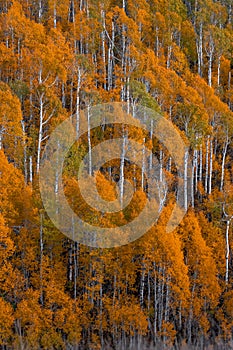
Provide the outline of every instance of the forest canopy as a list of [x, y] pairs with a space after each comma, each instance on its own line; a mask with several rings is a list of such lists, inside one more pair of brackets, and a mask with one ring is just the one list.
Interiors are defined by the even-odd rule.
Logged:
[[[231, 0], [121, 0], [60, 0], [16, 1], [0, 0], [0, 204], [0, 346], [1, 350], [64, 349], [207, 349], [210, 345], [215, 349], [233, 349], [233, 237], [232, 230], [233, 208], [232, 146], [233, 128], [233, 45], [233, 5]], [[99, 104], [122, 102], [132, 111], [139, 104], [163, 116], [189, 145], [190, 174], [187, 185], [190, 190], [190, 202], [182, 222], [169, 234], [166, 229], [175, 201], [176, 168], [170, 154], [159, 141], [135, 127], [126, 135], [147, 146], [157, 158], [161, 183], [167, 196], [157, 223], [141, 238], [124, 246], [109, 249], [89, 247], [67, 237], [56, 228], [48, 217], [40, 196], [39, 179], [42, 155], [49, 137], [58, 125], [68, 118], [72, 122], [75, 130], [79, 133], [82, 113]], [[133, 202], [117, 216], [97, 216], [82, 203], [78, 188], [77, 175], [81, 160], [88, 151], [102, 140], [124, 135], [119, 127], [110, 125], [93, 129], [72, 146], [66, 157], [63, 174], [65, 194], [74, 211], [94, 224], [116, 227], [138, 216], [148, 198], [147, 187], [141, 169], [122, 158], [107, 163], [96, 173], [98, 190], [104, 200], [115, 201], [122, 176], [132, 182], [134, 190]]]

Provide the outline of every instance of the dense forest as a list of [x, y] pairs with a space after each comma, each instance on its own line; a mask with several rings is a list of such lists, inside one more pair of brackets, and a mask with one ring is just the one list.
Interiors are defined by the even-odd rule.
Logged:
[[[232, 143], [233, 139], [233, 0], [31, 0], [0, 0], [0, 172], [1, 181], [0, 198], [0, 348], [4, 350], [63, 349], [117, 350], [172, 349], [233, 349], [233, 165]], [[167, 232], [166, 227], [174, 206], [176, 175], [175, 165], [167, 149], [157, 140], [137, 129], [130, 131], [134, 138], [149, 144], [159, 163], [161, 174], [160, 182], [166, 183], [166, 200], [157, 222], [145, 235], [131, 243], [112, 248], [95, 248], [70, 239], [55, 227], [48, 216], [41, 200], [39, 178], [42, 156], [51, 134], [60, 123], [69, 117], [78, 133], [83, 112], [97, 105], [112, 102], [124, 102], [130, 110], [139, 104], [160, 114], [171, 123], [183, 139], [189, 143], [190, 175], [187, 179], [190, 195], [187, 212], [180, 224], [171, 232]], [[123, 159], [124, 177], [133, 180], [135, 193], [131, 204], [116, 217], [101, 218], [81, 203], [76, 174], [82, 159], [91, 145], [121, 134], [121, 128], [109, 126], [96, 128], [82, 137], [82, 142], [73, 145], [65, 162], [63, 178], [66, 195], [74, 210], [95, 225], [120, 225], [138, 215], [148, 198], [141, 170]], [[97, 174], [97, 184], [102, 197], [110, 201], [116, 197], [116, 187], [122, 174], [122, 158], [105, 164]]]

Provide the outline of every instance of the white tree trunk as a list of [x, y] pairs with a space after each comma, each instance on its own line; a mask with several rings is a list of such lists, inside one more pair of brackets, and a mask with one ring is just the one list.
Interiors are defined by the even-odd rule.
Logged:
[[[195, 163], [195, 157], [194, 155], [192, 164], [191, 179], [191, 204], [193, 208], [194, 206], [194, 179]], [[195, 155], [195, 150], [194, 153]]]
[[39, 100], [40, 106], [39, 125], [38, 143], [37, 152], [37, 163], [36, 170], [37, 174], [39, 172], [40, 164], [41, 146], [43, 135], [43, 105], [44, 107], [43, 99], [43, 95], [41, 95]]
[[217, 84], [219, 87], [220, 83], [220, 78], [221, 64], [221, 55], [219, 56], [218, 57], [217, 72]]
[[[148, 291], [147, 298], [147, 311], [149, 315], [150, 309], [151, 295], [151, 291], [150, 286], [151, 288], [150, 281], [150, 271], [148, 268], [147, 284]], [[148, 316], [148, 329], [150, 329], [150, 319]]]
[[208, 43], [206, 47], [205, 48], [206, 53], [208, 58], [208, 84], [211, 88], [212, 84], [212, 68], [213, 58], [215, 47], [214, 41], [211, 32], [208, 38]]
[[81, 75], [81, 70], [78, 66], [77, 86], [76, 99], [76, 136], [78, 140], [79, 135], [79, 131], [80, 115], [80, 93], [81, 83], [81, 79], [82, 73]]
[[157, 293], [157, 281], [156, 270], [156, 266], [155, 262], [153, 262], [154, 276], [154, 335], [156, 338], [157, 330], [157, 315], [158, 311], [157, 304], [158, 306]]
[[172, 51], [172, 46], [170, 45], [168, 46], [167, 61], [167, 69], [171, 68], [170, 67], [170, 62]]
[[62, 83], [62, 107], [65, 108], [66, 106], [66, 100], [65, 89], [65, 85], [66, 84]]
[[42, 307], [43, 305], [43, 251], [44, 247], [43, 240], [43, 214], [40, 214], [40, 300]]
[[130, 90], [129, 81], [129, 77], [128, 76], [126, 81], [127, 83], [126, 90], [126, 94], [127, 110], [127, 114], [131, 113], [130, 112]]
[[208, 188], [208, 183], [209, 167], [209, 135], [206, 142], [206, 166], [205, 181], [205, 191], [207, 194]]
[[143, 142], [142, 158], [142, 162], [141, 177], [141, 186], [143, 192], [144, 186], [144, 181], [145, 165], [145, 139], [144, 137]]
[[[73, 75], [72, 75], [70, 87], [70, 119], [72, 123], [73, 111], [73, 84], [74, 86], [73, 79]], [[77, 111], [77, 108], [76, 109]]]
[[[24, 176], [25, 184], [27, 184], [28, 178], [27, 160], [27, 150], [25, 138], [25, 124], [23, 120], [21, 123], [22, 127], [23, 137], [23, 146], [24, 162], [23, 160], [24, 166]], [[0, 150], [1, 148], [1, 134], [0, 136]]]
[[194, 158], [195, 174], [195, 192], [197, 192], [198, 176], [198, 152], [196, 149], [194, 152]]
[[199, 168], [199, 182], [202, 182], [202, 174], [203, 170], [202, 172], [203, 168], [202, 170], [203, 166], [203, 156], [202, 147], [202, 143], [200, 146], [200, 152], [199, 161], [200, 159]]
[[198, 73], [201, 77], [202, 76], [203, 58], [203, 25], [201, 21], [199, 29], [199, 37], [196, 42], [197, 51], [198, 61]]
[[79, 247], [79, 243], [75, 242], [74, 247], [74, 298], [76, 301], [77, 295], [77, 286], [78, 270], [78, 261]]
[[[152, 149], [151, 149], [149, 161], [149, 168], [150, 172], [152, 170], [153, 160], [153, 156]], [[152, 145], [153, 135], [153, 118], [151, 121], [150, 130], [150, 135], [151, 143]]]
[[229, 3], [228, 14], [228, 23], [232, 24], [231, 23], [232, 19], [232, 5], [233, 4]]
[[42, 2], [43, 1], [39, 0], [38, 7], [39, 5], [38, 15], [38, 19], [39, 23], [41, 23], [42, 17]]
[[212, 180], [213, 164], [213, 141], [211, 137], [210, 144], [210, 157], [209, 172], [209, 186], [208, 193], [211, 194], [212, 190]]
[[54, 4], [53, 17], [54, 28], [58, 27], [57, 26], [57, 18], [56, 5], [56, 1], [54, 1]]
[[231, 219], [229, 219], [228, 221], [227, 219], [226, 233], [225, 237], [226, 241], [226, 269], [225, 280], [226, 284], [228, 284], [229, 276], [229, 256], [230, 252], [229, 243], [229, 230]]
[[163, 181], [163, 152], [161, 149], [160, 152], [159, 167], [160, 171], [159, 172], [159, 180], [161, 184]]
[[120, 202], [121, 208], [123, 208], [123, 204], [124, 188], [124, 165], [126, 149], [126, 137], [124, 133], [123, 135], [122, 153], [121, 155], [120, 172], [120, 178], [119, 182], [120, 186]]
[[211, 88], [212, 84], [212, 61], [213, 59], [212, 52], [209, 57], [208, 68], [208, 84]]
[[141, 272], [140, 287], [140, 306], [143, 307], [144, 301], [144, 296], [145, 280], [145, 266], [143, 261], [142, 266]]
[[103, 28], [104, 28], [101, 34], [102, 42], [102, 59], [103, 71], [104, 87], [105, 91], [106, 89], [106, 61], [105, 44], [105, 13], [102, 9], [101, 11], [101, 15]]
[[32, 183], [33, 177], [33, 167], [32, 156], [30, 156], [29, 159], [29, 179], [30, 183]]
[[70, 283], [72, 281], [73, 271], [73, 262], [72, 264], [73, 260], [72, 258], [73, 252], [73, 245], [71, 241], [70, 246], [70, 248], [68, 250], [68, 279]]
[[228, 133], [227, 134], [226, 139], [223, 150], [222, 164], [221, 175], [220, 190], [222, 193], [223, 189], [224, 183], [225, 165], [225, 161], [227, 152], [228, 144], [229, 144]]
[[185, 212], [188, 208], [188, 159], [189, 157], [188, 150], [185, 151], [184, 162], [184, 206]]
[[159, 55], [159, 38], [158, 31], [159, 33], [159, 29], [156, 25], [155, 31], [156, 35], [156, 51], [155, 49], [156, 53], [157, 58]]
[[89, 174], [91, 177], [92, 173], [92, 155], [91, 142], [91, 138], [90, 121], [90, 105], [88, 105], [87, 109], [87, 113], [88, 129], [88, 148], [89, 170]]

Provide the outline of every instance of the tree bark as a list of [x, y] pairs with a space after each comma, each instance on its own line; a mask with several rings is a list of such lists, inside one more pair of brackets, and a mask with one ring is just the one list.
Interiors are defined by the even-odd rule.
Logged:
[[226, 284], [228, 284], [229, 276], [229, 256], [230, 252], [229, 243], [229, 229], [231, 220], [229, 220], [231, 219], [227, 220], [226, 232], [225, 236], [226, 242], [226, 269], [225, 280]]
[[91, 177], [92, 173], [92, 158], [91, 139], [90, 122], [90, 105], [88, 105], [87, 109], [87, 113], [88, 129], [88, 155], [89, 159], [88, 157], [89, 163], [89, 174]]
[[207, 193], [208, 189], [208, 183], [209, 167], [209, 135], [206, 142], [206, 166], [205, 181], [205, 193]]
[[211, 194], [212, 190], [212, 180], [213, 164], [213, 141], [211, 137], [210, 144], [210, 157], [209, 172], [209, 183], [208, 194]]
[[229, 145], [228, 132], [227, 133], [226, 140], [224, 144], [223, 153], [222, 161], [221, 174], [220, 190], [221, 192], [223, 191], [224, 181], [225, 167], [225, 163], [227, 151], [228, 145]]
[[189, 157], [188, 150], [185, 151], [184, 162], [184, 208], [186, 212], [188, 208], [188, 159]]

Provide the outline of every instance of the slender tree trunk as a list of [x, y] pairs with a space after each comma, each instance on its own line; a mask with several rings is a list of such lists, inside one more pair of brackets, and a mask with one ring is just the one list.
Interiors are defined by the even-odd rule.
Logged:
[[199, 36], [196, 43], [197, 48], [198, 64], [198, 73], [201, 77], [202, 76], [203, 58], [203, 25], [201, 21], [199, 28]]
[[[149, 171], [153, 170], [152, 169], [153, 161], [153, 155], [152, 148], [150, 152], [149, 165]], [[151, 143], [152, 145], [153, 135], [153, 119], [151, 119], [150, 132], [150, 137]]]
[[[106, 61], [105, 44], [105, 29], [103, 29], [102, 34], [101, 32], [102, 42], [102, 60], [103, 70], [104, 88], [106, 91]], [[102, 9], [101, 14], [102, 21], [103, 27], [104, 28], [105, 28], [105, 13]]]
[[[150, 310], [151, 296], [151, 292], [150, 277], [150, 271], [148, 268], [147, 283], [147, 287], [148, 291], [147, 298], [147, 310], [149, 316]], [[151, 325], [150, 322], [150, 317], [148, 317], [148, 329], [150, 330]]]
[[166, 323], [169, 319], [169, 307], [170, 297], [169, 299], [170, 293], [170, 287], [169, 282], [170, 284], [170, 279], [171, 278], [167, 277], [166, 290], [165, 306], [164, 320]]
[[231, 24], [232, 20], [232, 5], [233, 4], [229, 3], [228, 12], [228, 23]]
[[188, 159], [189, 157], [188, 150], [185, 151], [184, 162], [184, 209], [187, 210], [188, 208]]
[[203, 59], [203, 25], [201, 22], [200, 27], [200, 34], [199, 39], [200, 41], [199, 40], [200, 52], [200, 76], [202, 76]]
[[[73, 84], [74, 86], [73, 79], [73, 75], [72, 73], [70, 88], [70, 117], [72, 122], [73, 110]], [[76, 112], [77, 110], [77, 102], [76, 104]]]
[[76, 135], [77, 139], [79, 137], [79, 133], [80, 113], [80, 96], [81, 80], [81, 70], [78, 66], [77, 86], [76, 99]]
[[220, 189], [221, 193], [223, 191], [224, 181], [225, 167], [225, 163], [227, 151], [228, 146], [229, 142], [228, 135], [228, 131], [227, 133], [226, 140], [224, 145], [223, 152], [221, 172], [221, 176]]
[[144, 181], [145, 165], [145, 139], [144, 137], [143, 142], [142, 158], [142, 162], [141, 177], [141, 186], [143, 192], [144, 186]]
[[159, 165], [159, 170], [160, 168], [159, 175], [159, 180], [161, 184], [163, 181], [163, 152], [164, 151], [160, 150]]
[[69, 282], [72, 282], [73, 270], [73, 245], [71, 241], [70, 246], [68, 250], [68, 278]]
[[75, 242], [74, 245], [74, 298], [76, 301], [77, 295], [77, 286], [78, 270], [78, 263], [79, 247], [79, 243]]
[[36, 169], [37, 173], [39, 172], [40, 164], [41, 147], [43, 135], [43, 108], [44, 104], [43, 99], [43, 93], [40, 97], [39, 104], [40, 102], [40, 107], [39, 124], [39, 130], [38, 139], [37, 156], [37, 164]]
[[[18, 334], [19, 338], [19, 349], [21, 350], [25, 350], [25, 346], [23, 340], [23, 334], [22, 330], [21, 321], [20, 319], [16, 319], [15, 324], [16, 333]], [[3, 346], [2, 350], [8, 349], [4, 347]]]
[[229, 276], [229, 256], [230, 252], [229, 243], [229, 230], [231, 219], [229, 219], [227, 220], [226, 233], [225, 237], [226, 241], [226, 269], [225, 280], [226, 284], [228, 284]]
[[208, 189], [208, 183], [209, 167], [209, 135], [206, 142], [206, 167], [205, 182], [205, 193], [207, 193]]
[[30, 156], [29, 159], [29, 180], [31, 184], [33, 180], [33, 167], [32, 156]]
[[141, 272], [140, 287], [140, 302], [141, 308], [143, 308], [144, 302], [144, 296], [145, 280], [145, 266], [143, 261], [142, 264]]
[[229, 236], [229, 230], [231, 222], [232, 218], [233, 220], [233, 215], [231, 216], [228, 215], [225, 211], [224, 204], [223, 207], [223, 213], [226, 219], [226, 230], [225, 235], [226, 253], [225, 257], [226, 259], [226, 264], [225, 281], [226, 285], [228, 285], [229, 279], [229, 261], [230, 253]]
[[161, 333], [162, 330], [163, 317], [164, 309], [164, 293], [165, 279], [164, 269], [163, 267], [159, 267], [159, 272], [158, 289], [158, 294], [159, 298], [158, 307], [158, 328]]
[[120, 182], [119, 180], [120, 186], [120, 202], [121, 208], [123, 208], [123, 204], [124, 188], [124, 164], [125, 160], [126, 144], [126, 136], [127, 135], [123, 134], [122, 155], [121, 153], [120, 173]]
[[211, 194], [212, 190], [212, 180], [213, 164], [213, 141], [211, 137], [210, 144], [210, 161], [209, 176], [209, 186], [208, 193]]
[[155, 30], [156, 36], [156, 49], [155, 47], [156, 56], [159, 57], [159, 36], [158, 35], [159, 29], [157, 26]]
[[193, 208], [194, 206], [194, 179], [195, 163], [195, 150], [194, 152], [193, 160], [192, 164], [191, 179], [191, 204]]
[[115, 304], [116, 294], [117, 288], [117, 284], [116, 286], [117, 280], [117, 278], [116, 271], [114, 272], [113, 285], [113, 297], [112, 299], [113, 303], [113, 307]]
[[217, 72], [217, 85], [220, 86], [220, 78], [221, 64], [221, 55], [219, 56], [218, 57]]
[[[23, 146], [24, 162], [23, 160], [24, 166], [24, 176], [25, 184], [27, 184], [28, 178], [27, 160], [27, 150], [25, 138], [26, 133], [25, 132], [25, 122], [23, 121], [21, 122], [23, 134]], [[1, 148], [1, 132], [0, 134], [0, 150]]]
[[[134, 162], [133, 167], [133, 180], [134, 188], [134, 192], [136, 192], [137, 188], [137, 182], [136, 169], [136, 165]], [[136, 152], [137, 151], [133, 150], [134, 160], [135, 162], [136, 158]]]
[[230, 91], [231, 83], [231, 71], [230, 69], [228, 76], [228, 88]]
[[89, 174], [91, 177], [92, 173], [92, 157], [91, 140], [90, 123], [90, 105], [88, 105], [87, 110], [88, 127], [88, 149], [89, 165]]
[[157, 282], [156, 265], [154, 261], [153, 265], [154, 271], [154, 336], [156, 339], [157, 329], [157, 307], [158, 303], [157, 296]]
[[58, 186], [59, 182], [59, 177], [58, 168], [59, 158], [58, 153], [59, 155], [60, 143], [58, 139], [57, 141], [57, 148], [56, 163], [55, 176], [54, 191], [54, 192], [56, 196], [58, 195], [59, 185]]
[[172, 51], [172, 46], [170, 45], [168, 46], [167, 61], [167, 69], [171, 68], [170, 67], [170, 62]]
[[202, 178], [203, 168], [202, 170], [203, 166], [203, 158], [202, 143], [200, 146], [200, 151], [199, 155], [200, 153], [199, 160], [200, 160], [199, 167], [199, 182], [202, 182]]
[[[188, 322], [187, 328], [187, 332], [188, 344], [190, 345], [192, 341], [192, 328], [193, 312], [193, 300], [195, 288], [196, 286], [195, 281], [194, 281], [192, 289], [191, 299], [190, 304], [189, 314], [187, 324]], [[193, 274], [195, 275], [195, 273]], [[195, 278], [195, 276], [193, 277]]]
[[56, 5], [56, 1], [54, 1], [53, 17], [54, 28], [58, 27], [57, 26], [57, 16]]
[[208, 84], [211, 88], [212, 84], [212, 70], [213, 58], [215, 47], [213, 38], [211, 32], [208, 38], [208, 45], [205, 49], [208, 59]]
[[172, 158], [170, 156], [168, 160], [167, 170], [171, 173], [172, 162]]
[[198, 178], [198, 152], [196, 149], [194, 152], [194, 158], [195, 174], [195, 193], [197, 192]]
[[113, 63], [112, 56], [113, 58], [112, 47], [111, 49], [112, 45], [110, 42], [110, 46], [108, 50], [108, 78], [107, 76], [108, 84], [108, 90], [109, 92], [112, 88], [113, 74]]
[[211, 52], [209, 56], [208, 69], [208, 84], [211, 88], [212, 84], [212, 66], [213, 56]]
[[62, 81], [62, 88], [61, 86], [62, 92], [61, 90], [62, 94], [62, 107], [65, 108], [66, 106], [66, 100], [65, 89], [65, 85]]
[[43, 216], [44, 215], [40, 214], [40, 302], [43, 307], [43, 304], [44, 302], [43, 297], [43, 251], [44, 247], [43, 240]]
[[38, 11], [38, 22], [41, 23], [42, 17], [42, 10], [43, 12], [42, 6], [42, 2], [43, 1], [39, 0], [38, 4], [39, 8]]
[[101, 350], [104, 350], [104, 341], [103, 324], [103, 290], [102, 283], [100, 283], [100, 293], [99, 291], [100, 295], [100, 334], [101, 346]]
[[108, 54], [108, 88], [109, 92], [114, 86], [114, 82], [113, 80], [114, 78], [113, 74], [114, 66], [114, 58], [115, 34], [115, 25], [113, 19], [112, 21], [112, 37], [110, 40]]
[[130, 80], [129, 77], [127, 77], [126, 82], [126, 94], [127, 110], [127, 114], [131, 113], [130, 112], [130, 88], [129, 84]]
[[69, 16], [69, 21], [72, 23], [76, 22], [75, 21], [75, 11], [74, 4], [74, 0], [72, 0], [70, 1]]

